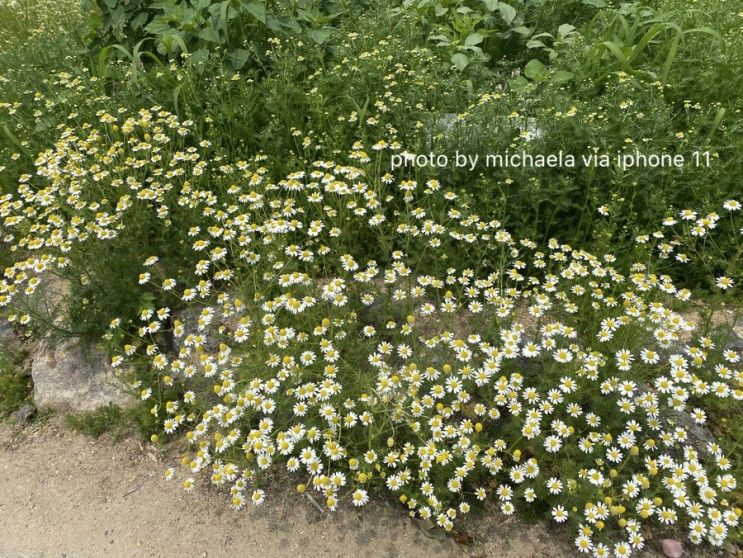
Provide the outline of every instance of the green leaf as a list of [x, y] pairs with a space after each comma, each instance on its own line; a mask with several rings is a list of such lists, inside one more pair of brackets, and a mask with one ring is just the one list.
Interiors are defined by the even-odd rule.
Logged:
[[232, 66], [235, 70], [240, 70], [246, 63], [249, 59], [251, 54], [249, 50], [238, 48], [230, 51], [230, 62]]
[[461, 71], [465, 69], [469, 63], [469, 59], [466, 54], [460, 53], [456, 53], [451, 56], [451, 61], [457, 69]]
[[594, 7], [598, 9], [603, 8], [607, 6], [607, 4], [605, 0], [583, 0], [583, 4], [585, 5]]
[[504, 2], [498, 2], [498, 8], [503, 19], [509, 25], [513, 22], [517, 15], [517, 10], [510, 5]]
[[309, 29], [306, 34], [319, 45], [325, 44], [331, 33], [331, 28], [324, 28], [322, 29]]
[[252, 15], [259, 21], [265, 24], [267, 20], [266, 9], [264, 2], [249, 2], [243, 6], [245, 10]]
[[709, 141], [715, 133], [720, 125], [724, 117], [726, 112], [726, 108], [720, 108], [717, 112], [714, 120], [710, 128], [710, 130], [706, 138], [707, 141]]
[[8, 138], [14, 145], [19, 150], [24, 154], [31, 157], [30, 152], [29, 152], [18, 139], [11, 131], [7, 124], [3, 124], [2, 129]]
[[130, 21], [130, 27], [135, 30], [141, 28], [147, 23], [149, 16], [147, 12], [141, 12], [132, 19]]
[[524, 75], [528, 78], [535, 81], [543, 81], [547, 76], [547, 68], [543, 63], [535, 59], [531, 59], [527, 64], [524, 70]]
[[211, 0], [191, 0], [192, 5], [196, 10], [200, 11], [207, 8], [212, 4]]
[[611, 41], [604, 41], [598, 45], [602, 46], [610, 52], [628, 73], [632, 73], [633, 69], [625, 52], [615, 43]]
[[573, 73], [565, 70], [558, 70], [552, 75], [551, 80], [558, 84], [565, 83], [573, 79], [575, 76]]
[[191, 54], [189, 59], [191, 63], [196, 64], [207, 60], [209, 56], [209, 48], [202, 48], [195, 51]]
[[498, 7], [499, 1], [497, 0], [483, 0], [484, 3], [486, 8], [490, 11], [495, 11]]
[[464, 46], [472, 46], [479, 45], [485, 38], [479, 33], [475, 32], [467, 36], [464, 42]]
[[435, 524], [430, 520], [414, 519], [413, 521], [420, 531], [427, 537], [442, 541], [447, 539], [447, 535], [445, 531], [440, 527]]
[[205, 41], [217, 44], [221, 44], [221, 38], [218, 31], [210, 25], [203, 29], [198, 33], [198, 37]]
[[523, 93], [532, 90], [534, 87], [534, 85], [521, 75], [515, 78], [508, 81], [511, 90], [517, 93]]
[[161, 16], [156, 16], [144, 29], [148, 34], [157, 36], [161, 36], [165, 35], [169, 33], [173, 30], [165, 18]]
[[572, 34], [575, 30], [576, 29], [573, 25], [569, 24], [563, 24], [558, 27], [558, 35], [562, 37], [563, 38], [567, 37]]

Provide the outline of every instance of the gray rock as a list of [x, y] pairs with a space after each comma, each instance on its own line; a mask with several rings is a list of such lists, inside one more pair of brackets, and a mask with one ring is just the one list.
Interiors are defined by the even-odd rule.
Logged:
[[25, 404], [18, 409], [14, 414], [14, 421], [17, 425], [21, 426], [27, 424], [33, 417], [36, 413], [36, 407], [31, 404]]
[[3, 348], [14, 341], [15, 337], [14, 329], [11, 323], [4, 319], [0, 318], [0, 348]]
[[124, 385], [116, 376], [106, 356], [95, 348], [83, 345], [75, 340], [67, 340], [55, 344], [47, 337], [38, 346], [32, 356], [31, 372], [34, 385], [34, 402], [40, 410], [54, 410], [63, 412], [90, 411], [109, 404], [126, 406], [134, 400], [124, 389]]

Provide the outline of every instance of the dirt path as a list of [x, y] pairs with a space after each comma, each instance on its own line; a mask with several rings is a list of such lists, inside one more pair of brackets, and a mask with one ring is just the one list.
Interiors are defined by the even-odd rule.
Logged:
[[561, 537], [549, 534], [546, 527], [525, 525], [501, 515], [475, 520], [474, 543], [462, 546], [450, 539], [441, 541], [426, 537], [398, 508], [376, 505], [362, 512], [351, 508], [321, 515], [308, 500], [292, 490], [280, 487], [262, 507], [233, 511], [227, 507], [225, 494], [208, 488], [186, 495], [178, 485], [161, 478], [166, 465], [132, 438], [115, 442], [105, 437], [95, 440], [66, 429], [58, 418], [20, 430], [8, 424], [0, 424], [0, 558], [61, 557], [251, 557], [291, 556], [296, 557], [436, 557], [440, 556], [518, 558], [570, 556], [569, 548]]

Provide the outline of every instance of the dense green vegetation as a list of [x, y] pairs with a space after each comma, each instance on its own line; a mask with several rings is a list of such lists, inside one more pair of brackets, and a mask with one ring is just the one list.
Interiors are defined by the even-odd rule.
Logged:
[[[21, 0], [0, 4], [0, 279], [0, 308], [17, 328], [89, 338], [109, 350], [143, 404], [132, 411], [110, 408], [69, 418], [71, 425], [95, 436], [134, 421], [157, 442], [185, 434], [193, 446], [183, 459], [188, 490], [203, 470], [215, 485], [229, 484], [232, 506], [263, 502], [266, 468], [280, 462], [299, 475], [299, 490], [317, 489], [332, 510], [343, 497], [358, 505], [387, 488], [411, 512], [448, 530], [484, 498], [496, 498], [504, 514], [519, 509], [572, 525], [578, 548], [621, 557], [644, 545], [640, 522], [680, 529], [696, 544], [739, 540], [741, 464], [730, 464], [741, 444], [737, 421], [743, 389], [735, 331], [741, 284], [740, 174], [743, 167], [743, 12], [737, 0], [657, 1], [432, 0], [120, 1]], [[575, 156], [574, 165], [482, 165], [495, 154]], [[0, 374], [0, 414], [26, 400], [29, 388], [12, 371]], [[51, 274], [68, 284], [63, 316], [51, 315], [37, 300]], [[683, 165], [660, 168], [614, 162], [638, 154], [683, 158]], [[721, 445], [694, 446], [679, 413], [714, 433]], [[725, 322], [690, 318], [692, 291], [710, 309], [724, 305]], [[399, 164], [405, 153], [450, 159], [447, 165]], [[474, 169], [451, 165], [455, 152], [480, 158]], [[588, 155], [607, 156], [607, 165], [581, 163]]]

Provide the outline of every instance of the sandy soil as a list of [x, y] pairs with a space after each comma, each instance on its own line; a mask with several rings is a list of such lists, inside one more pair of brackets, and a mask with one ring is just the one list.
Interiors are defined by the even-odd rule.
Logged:
[[288, 487], [277, 486], [272, 498], [259, 508], [251, 506], [238, 512], [227, 507], [225, 493], [206, 487], [187, 495], [177, 484], [163, 480], [164, 459], [132, 438], [114, 441], [104, 436], [97, 441], [67, 429], [58, 418], [22, 429], [0, 423], [0, 558], [37, 557], [224, 557], [281, 556], [304, 557], [419, 557], [459, 556], [517, 558], [570, 556], [568, 543], [547, 531], [547, 527], [526, 525], [500, 515], [476, 520], [471, 544], [459, 544], [450, 538], [442, 541], [427, 537], [399, 508], [374, 505], [362, 512], [351, 508], [332, 513], [320, 513], [311, 502]]

